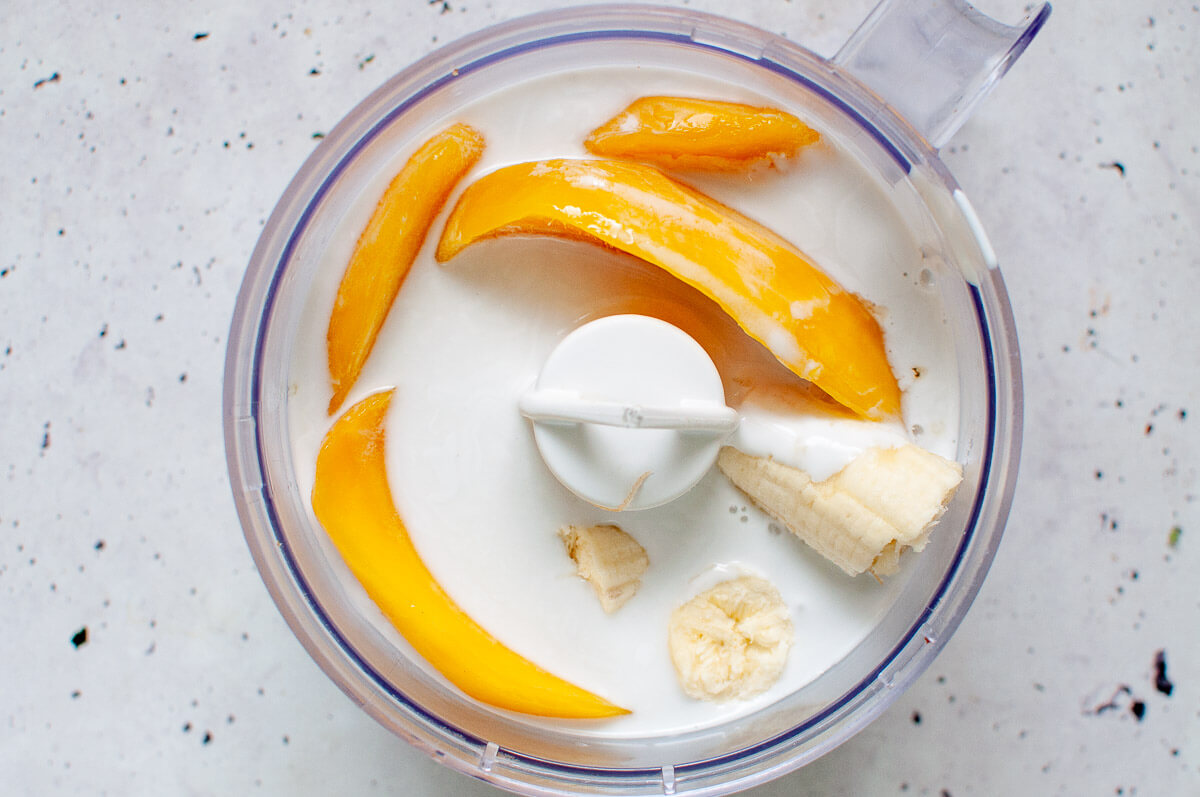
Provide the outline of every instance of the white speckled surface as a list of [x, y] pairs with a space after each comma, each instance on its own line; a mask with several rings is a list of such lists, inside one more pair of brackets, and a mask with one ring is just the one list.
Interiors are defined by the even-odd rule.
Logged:
[[[321, 133], [391, 74], [438, 45], [498, 20], [563, 4], [541, 0], [260, 3], [42, 3], [8, 0], [0, 15], [0, 403], [0, 566], [4, 643], [0, 648], [0, 768], [8, 794], [491, 794], [493, 788], [442, 769], [381, 729], [331, 685], [295, 641], [267, 595], [242, 539], [226, 479], [220, 411], [225, 335], [242, 271], [266, 215]], [[763, 795], [1200, 794], [1200, 484], [1200, 341], [1194, 312], [1200, 293], [1200, 11], [1192, 2], [1063, 1], [1024, 59], [943, 153], [974, 202], [1004, 265], [1022, 342], [1026, 384], [1026, 435], [1021, 477], [1007, 534], [987, 583], [956, 636], [930, 670], [875, 724], [823, 760], [753, 793]], [[742, 18], [831, 54], [869, 9], [872, 0], [672, 3]], [[1174, 691], [1156, 688], [1153, 662], [1162, 649]]]

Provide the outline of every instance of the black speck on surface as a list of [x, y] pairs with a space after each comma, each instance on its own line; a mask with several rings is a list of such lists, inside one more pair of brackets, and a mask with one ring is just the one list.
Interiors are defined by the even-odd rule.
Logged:
[[71, 693], [71, 698], [74, 699], [78, 699], [81, 695], [81, 691], [79, 690], [73, 690]]
[[440, 8], [439, 14], [445, 14], [453, 11], [448, 1], [449, 0], [427, 0], [429, 6], [439, 6]]
[[104, 323], [99, 333], [99, 337], [104, 338], [108, 333], [108, 323]]
[[51, 444], [50, 430], [51, 422], [47, 420], [43, 427], [43, 435], [40, 448], [44, 450], [49, 448]]
[[106, 546], [105, 540], [101, 539], [95, 542], [94, 547], [95, 551], [102, 551]]
[[1125, 166], [1120, 161], [1113, 161], [1108, 163], [1100, 164], [1100, 168], [1111, 169], [1118, 171], [1122, 178], [1125, 176], [1126, 172]]
[[1131, 713], [1136, 717], [1139, 722], [1143, 721], [1146, 711], [1146, 706], [1144, 702], [1140, 700], [1136, 700], [1131, 703], [1130, 709]]
[[952, 797], [951, 793], [946, 789], [942, 789], [940, 793], [940, 797]]
[[322, 73], [317, 68], [313, 68], [309, 70], [309, 75], [314, 76], [318, 76]]
[[185, 722], [181, 729], [185, 733], [189, 733], [192, 729], [193, 725], [189, 722]]
[[1152, 423], [1148, 423], [1145, 428], [1144, 433], [1147, 437], [1152, 433], [1154, 428]]
[[912, 714], [911, 720], [914, 725], [920, 725], [922, 720], [920, 713], [915, 710]]
[[317, 131], [313, 132], [311, 137], [314, 139], [322, 139], [325, 137], [325, 133]]
[[1182, 408], [1178, 412], [1178, 417], [1180, 421], [1185, 421], [1187, 417], [1187, 410]]
[[186, 383], [188, 376], [186, 372], [184, 372], [179, 375], [178, 380], [181, 383]]
[[1161, 693], [1167, 696], [1171, 696], [1174, 686], [1167, 676], [1167, 667], [1165, 657], [1165, 650], [1160, 650], [1156, 652], [1154, 660], [1154, 681], [1156, 690]]
[[127, 345], [125, 340], [123, 339], [117, 343], [114, 348], [116, 350], [121, 350], [125, 349]]
[[1098, 716], [1110, 710], [1114, 710], [1118, 708], [1118, 699], [1124, 696], [1131, 696], [1132, 692], [1129, 686], [1122, 684], [1115, 691], [1108, 701], [1097, 706], [1092, 710], [1092, 714]]
[[212, 733], [210, 731], [206, 731], [202, 739], [202, 744], [207, 745], [211, 743], [213, 739]]
[[1103, 478], [1103, 473], [1101, 470], [1097, 469], [1094, 473], [1094, 479], [1099, 480]]
[[194, 40], [201, 40], [205, 39], [209, 36], [209, 32], [196, 32], [193, 37]]
[[34, 82], [33, 87], [36, 90], [47, 84], [56, 83], [60, 82], [61, 78], [59, 72], [55, 71], [53, 74], [46, 78], [40, 79]]
[[84, 626], [72, 636], [71, 641], [76, 649], [87, 643], [88, 639], [88, 634], [87, 627]]

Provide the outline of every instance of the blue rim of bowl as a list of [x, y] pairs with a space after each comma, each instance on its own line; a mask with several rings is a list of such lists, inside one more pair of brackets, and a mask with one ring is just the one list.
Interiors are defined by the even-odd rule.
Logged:
[[[288, 237], [269, 284], [256, 333], [251, 383], [257, 461], [263, 486], [261, 496], [274, 538], [301, 596], [339, 649], [389, 697], [437, 728], [467, 742], [483, 746], [486, 740], [442, 720], [396, 688], [361, 656], [323, 610], [295, 560], [267, 486], [268, 482], [260, 417], [265, 331], [273, 312], [278, 286], [295, 249], [323, 197], [356, 155], [408, 108], [451, 82], [494, 63], [534, 50], [586, 40], [621, 39], [661, 40], [714, 51], [763, 66], [821, 96], [859, 124], [907, 173], [912, 166], [891, 139], [841, 98], [784, 65], [765, 59], [758, 59], [679, 34], [639, 30], [605, 30], [560, 35], [506, 48], [483, 57], [424, 87], [397, 104], [353, 144], [329, 172], [306, 205]], [[993, 342], [988, 330], [984, 300], [978, 286], [971, 284], [970, 289], [985, 359], [988, 384], [987, 409], [987, 438], [975, 502], [952, 562], [924, 611], [877, 667], [833, 703], [800, 724], [755, 745], [716, 757], [675, 765], [675, 776], [704, 772], [763, 754], [788, 742], [833, 717], [865, 693], [912, 642], [940, 604], [958, 571], [976, 529], [991, 478], [996, 429], [997, 391]], [[557, 772], [624, 780], [661, 775], [660, 767], [602, 768], [576, 766], [504, 749], [505, 757]], [[931, 643], [941, 648], [952, 628]]]

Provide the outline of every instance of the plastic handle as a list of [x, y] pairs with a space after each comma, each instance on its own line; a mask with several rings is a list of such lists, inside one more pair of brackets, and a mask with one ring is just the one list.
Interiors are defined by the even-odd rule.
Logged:
[[1002, 25], [961, 0], [882, 0], [832, 60], [869, 87], [937, 148], [945, 144], [1023, 52], [1051, 14], [1050, 3], [1044, 3], [1015, 26]]

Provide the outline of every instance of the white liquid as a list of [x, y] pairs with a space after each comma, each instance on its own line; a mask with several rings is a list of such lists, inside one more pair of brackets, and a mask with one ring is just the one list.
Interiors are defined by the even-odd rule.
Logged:
[[[481, 242], [441, 267], [431, 257], [446, 213], [435, 224], [383, 327], [371, 357], [342, 410], [371, 393], [396, 386], [386, 435], [389, 478], [400, 514], [429, 569], [458, 604], [499, 640], [542, 667], [631, 710], [632, 715], [585, 726], [601, 736], [657, 735], [710, 726], [756, 710], [816, 679], [869, 634], [904, 585], [905, 571], [881, 585], [868, 577], [850, 578], [759, 512], [714, 468], [690, 493], [658, 509], [615, 514], [584, 504], [556, 481], [538, 457], [528, 422], [517, 414], [517, 397], [532, 385], [545, 358], [563, 336], [586, 320], [621, 312], [641, 312], [677, 324], [705, 346], [721, 371], [728, 401], [745, 416], [734, 445], [807, 469], [818, 479], [830, 475], [867, 447], [910, 439], [905, 427], [862, 423], [808, 404], [782, 404], [777, 388], [798, 382], [704, 298], [639, 261], [594, 246], [545, 238], [512, 238]], [[878, 185], [826, 136], [785, 170], [746, 177], [687, 177], [689, 182], [788, 237], [843, 285], [879, 306], [891, 362], [903, 388], [905, 424], [922, 427], [918, 443], [947, 457], [956, 455], [958, 370], [936, 291], [920, 285], [921, 253]], [[771, 100], [710, 79], [661, 69], [614, 69], [557, 74], [493, 94], [416, 136], [345, 215], [329, 242], [305, 312], [292, 363], [289, 417], [301, 495], [310, 495], [317, 449], [329, 426], [325, 334], [334, 293], [356, 240], [387, 183], [421, 140], [452, 121], [465, 121], [481, 131], [489, 143], [482, 160], [460, 187], [503, 164], [552, 157], [588, 157], [581, 143], [589, 132], [640, 95], [670, 93], [770, 104]], [[779, 588], [792, 614], [796, 637], [785, 672], [773, 689], [751, 701], [715, 704], [690, 700], [680, 690], [665, 647], [670, 611], [699, 591], [743, 571], [764, 576]], [[605, 615], [587, 583], [579, 579], [556, 533], [562, 525], [618, 523], [646, 548], [651, 563], [637, 595], [613, 616]]]

